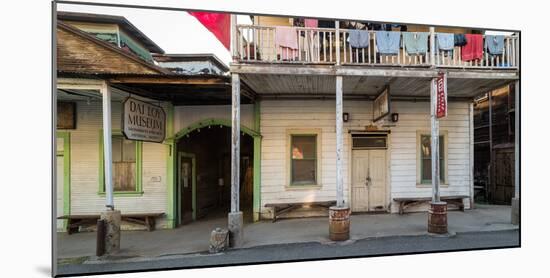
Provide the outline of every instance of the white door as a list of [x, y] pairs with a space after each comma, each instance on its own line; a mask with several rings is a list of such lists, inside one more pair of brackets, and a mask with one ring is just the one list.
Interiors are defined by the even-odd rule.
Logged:
[[352, 211], [356, 212], [375, 211], [383, 211], [387, 209], [386, 202], [386, 150], [353, 150], [352, 153], [352, 205]]
[[386, 150], [369, 150], [369, 167], [367, 181], [368, 179], [368, 186], [369, 202], [368, 203], [369, 211], [382, 211], [386, 210]]
[[[58, 217], [63, 215], [63, 209], [64, 179], [64, 155], [57, 155], [56, 160], [57, 158], [56, 181], [56, 207], [57, 205], [56, 213]], [[63, 228], [64, 220], [57, 220], [57, 230], [62, 232]]]
[[352, 195], [351, 193], [352, 198], [351, 203], [352, 207], [352, 211], [357, 212], [361, 212], [368, 211], [368, 193], [367, 182], [369, 163], [369, 150], [353, 150], [352, 153], [353, 158], [352, 159]]

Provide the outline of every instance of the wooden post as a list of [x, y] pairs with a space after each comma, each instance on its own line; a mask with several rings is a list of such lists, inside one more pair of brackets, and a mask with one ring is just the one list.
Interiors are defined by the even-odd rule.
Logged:
[[493, 149], [492, 128], [493, 124], [492, 115], [493, 114], [492, 109], [493, 102], [492, 100], [492, 96], [493, 92], [489, 90], [488, 95], [488, 100], [489, 122], [489, 155], [488, 176], [488, 182], [486, 186], [485, 195], [485, 201], [488, 201], [489, 195], [489, 191], [490, 189], [492, 193], [494, 193], [493, 186], [493, 175], [492, 177], [493, 169]]
[[514, 86], [515, 90], [515, 103], [514, 107], [515, 111], [514, 113], [515, 127], [515, 133], [514, 131], [515, 139], [515, 163], [514, 198], [519, 199], [520, 197], [520, 193], [519, 189], [520, 183], [520, 136], [520, 103], [521, 105], [520, 98], [520, 82], [516, 81]]
[[474, 201], [475, 196], [474, 189], [474, 120], [473, 103], [472, 101], [469, 105], [469, 165], [470, 193], [470, 209], [473, 209], [475, 205], [475, 199]]
[[428, 218], [428, 232], [436, 234], [445, 234], [448, 232], [447, 227], [447, 202], [440, 202], [440, 171], [439, 164], [440, 166], [439, 151], [439, 122], [436, 115], [437, 111], [436, 107], [437, 103], [437, 78], [433, 78], [431, 82], [431, 100], [430, 104], [431, 116], [431, 163], [432, 167], [431, 171], [432, 177], [432, 200], [430, 206]]
[[232, 127], [231, 156], [231, 212], [238, 212], [240, 208], [239, 205], [239, 185], [240, 165], [239, 167], [240, 159], [240, 80], [238, 74], [232, 73]]
[[232, 82], [232, 124], [231, 157], [231, 210], [228, 216], [228, 229], [230, 232], [230, 245], [233, 247], [241, 247], [243, 240], [243, 216], [241, 210], [240, 212], [239, 200], [240, 160], [240, 79], [239, 74], [233, 73], [231, 74]]
[[514, 107], [515, 111], [514, 113], [515, 125], [515, 138], [514, 153], [515, 157], [514, 188], [514, 196], [511, 201], [512, 208], [511, 209], [511, 223], [515, 225], [519, 225], [520, 221], [520, 181], [520, 159], [521, 161], [520, 152], [520, 128], [521, 124], [520, 119], [520, 108], [521, 104], [520, 99], [520, 82], [516, 81], [514, 86], [515, 92], [515, 103]]
[[433, 68], [435, 65], [435, 51], [436, 53], [435, 44], [435, 29], [434, 27], [430, 27], [429, 29], [430, 35], [430, 63], [432, 66]]
[[336, 27], [335, 34], [335, 40], [336, 46], [335, 44], [336, 60], [336, 65], [340, 65], [340, 36], [339, 21], [335, 21], [335, 29]]
[[237, 18], [235, 14], [231, 14], [230, 17], [230, 52], [232, 56], [232, 61], [237, 61], [238, 59], [238, 51], [237, 53], [238, 45], [238, 39], [237, 22]]
[[440, 194], [439, 189], [440, 184], [439, 176], [440, 178], [439, 159], [439, 122], [436, 116], [436, 98], [437, 100], [436, 91], [436, 79], [434, 78], [431, 82], [431, 146], [432, 183], [432, 202], [440, 202]]
[[342, 170], [343, 162], [343, 77], [339, 74], [336, 78], [336, 193], [337, 205], [329, 208], [329, 238], [334, 241], [341, 241], [348, 240], [350, 236], [350, 208], [344, 204], [343, 193], [343, 168]]
[[344, 206], [343, 193], [343, 171], [342, 167], [343, 161], [342, 153], [343, 149], [343, 83], [343, 76], [336, 76], [336, 191], [337, 207], [341, 208]]
[[103, 82], [101, 89], [103, 108], [102, 106], [103, 118], [103, 129], [104, 159], [104, 172], [106, 200], [106, 207], [110, 210], [114, 210], [113, 194], [112, 175], [112, 148], [111, 125], [111, 91], [108, 82]]

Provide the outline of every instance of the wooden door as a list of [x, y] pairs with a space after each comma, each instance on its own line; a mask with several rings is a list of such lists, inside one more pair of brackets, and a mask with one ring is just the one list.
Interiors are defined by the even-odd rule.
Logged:
[[368, 184], [368, 191], [369, 199], [368, 203], [369, 211], [381, 211], [386, 210], [386, 150], [369, 150], [369, 163], [368, 178], [367, 176]]
[[369, 150], [352, 150], [352, 179], [351, 190], [352, 188], [351, 196], [352, 198], [351, 203], [353, 212], [363, 212], [368, 211], [368, 207], [369, 196], [368, 191], [367, 182], [369, 163]]
[[192, 206], [193, 195], [192, 197], [193, 191], [192, 189], [193, 185], [193, 173], [192, 169], [193, 167], [193, 163], [192, 158], [186, 157], [180, 155], [179, 164], [179, 184], [178, 186], [180, 194], [180, 224], [186, 224], [193, 221], [193, 204]]

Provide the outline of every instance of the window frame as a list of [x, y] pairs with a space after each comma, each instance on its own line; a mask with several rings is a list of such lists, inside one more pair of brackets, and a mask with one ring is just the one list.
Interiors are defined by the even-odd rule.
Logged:
[[[312, 189], [318, 189], [322, 187], [320, 179], [321, 177], [321, 141], [321, 129], [291, 129], [287, 130], [286, 145], [286, 157], [285, 161], [287, 166], [286, 169], [286, 175], [287, 175], [285, 188], [289, 190]], [[315, 183], [293, 183], [292, 178], [292, 140], [293, 136], [315, 136], [316, 140], [315, 141], [315, 164], [316, 168]]]
[[[431, 141], [431, 132], [423, 130], [424, 131], [417, 131], [416, 141], [416, 145], [417, 181], [417, 187], [431, 187], [432, 181], [431, 179], [422, 179], [422, 172], [423, 168], [422, 159], [423, 161], [421, 150], [422, 136], [429, 136]], [[448, 147], [449, 149], [448, 140], [448, 130], [440, 130], [440, 137], [443, 137], [443, 159], [444, 157], [443, 165], [443, 169], [440, 169], [440, 173], [444, 174], [443, 175], [443, 179], [440, 181], [440, 185], [444, 187], [449, 187], [448, 164]]]
[[[135, 171], [135, 180], [136, 182], [134, 190], [128, 191], [113, 191], [113, 196], [136, 196], [138, 197], [143, 195], [142, 178], [142, 141], [135, 141], [136, 154], [135, 155], [136, 162]], [[105, 187], [104, 158], [104, 150], [103, 135], [103, 131], [101, 128], [99, 139], [99, 182], [98, 195], [105, 196]], [[121, 137], [126, 140], [127, 140], [122, 133], [121, 130], [113, 129], [111, 133], [111, 137]]]

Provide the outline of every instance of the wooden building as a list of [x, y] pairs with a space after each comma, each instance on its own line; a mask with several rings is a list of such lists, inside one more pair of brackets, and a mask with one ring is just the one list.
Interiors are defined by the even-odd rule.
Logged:
[[[340, 199], [337, 188], [341, 187], [341, 199], [354, 213], [373, 212], [399, 213], [401, 199], [418, 199], [431, 197], [430, 92], [431, 82], [442, 71], [448, 74], [448, 116], [440, 120], [441, 197], [458, 197], [467, 209], [472, 207], [474, 186], [474, 96], [519, 81], [519, 37], [515, 35], [505, 37], [505, 52], [499, 56], [484, 55], [484, 60], [462, 61], [459, 47], [452, 54], [436, 51], [433, 45], [422, 55], [408, 55], [401, 47], [397, 55], [382, 55], [377, 52], [375, 32], [370, 33], [371, 45], [365, 48], [351, 48], [347, 42], [349, 30], [340, 27], [324, 28], [291, 27], [299, 44], [294, 56], [286, 56], [275, 42], [276, 26], [290, 25], [290, 18], [254, 17], [253, 25], [232, 25], [232, 62], [228, 68], [211, 55], [197, 58], [193, 55], [167, 54], [123, 18], [100, 15], [59, 14], [57, 26], [57, 74], [58, 120], [58, 165], [58, 203], [58, 215], [97, 215], [105, 206], [103, 162], [102, 96], [111, 95], [114, 180], [114, 202], [122, 214], [143, 213], [159, 213], [156, 228], [170, 228], [219, 213], [244, 211], [245, 221], [274, 218], [277, 209], [302, 204], [301, 208], [285, 213], [288, 217], [326, 215], [326, 211], [310, 208], [317, 204], [330, 203]], [[163, 107], [166, 112], [166, 139], [161, 143], [130, 141], [120, 136], [121, 102], [130, 95]], [[388, 89], [389, 113], [379, 113], [376, 98]], [[407, 211], [425, 211], [427, 203], [408, 207]], [[434, 38], [439, 28], [422, 27]], [[59, 230], [65, 223], [59, 220]], [[132, 50], [130, 44], [141, 48]]]

